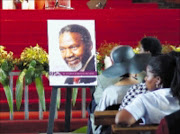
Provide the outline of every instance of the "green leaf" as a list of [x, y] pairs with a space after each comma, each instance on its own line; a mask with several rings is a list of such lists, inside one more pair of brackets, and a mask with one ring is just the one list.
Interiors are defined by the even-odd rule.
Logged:
[[72, 105], [75, 106], [76, 101], [78, 92], [78, 88], [73, 88], [72, 97]]
[[43, 84], [41, 78], [42, 77], [36, 77], [35, 80], [36, 87], [38, 94], [41, 105], [43, 110], [46, 111], [45, 97]]
[[58, 88], [57, 95], [57, 101], [56, 102], [58, 103], [56, 103], [58, 110], [60, 108], [61, 98], [61, 88]]
[[20, 110], [20, 108], [22, 101], [23, 86], [24, 75], [25, 76], [27, 70], [25, 68], [19, 75], [19, 76], [16, 82], [16, 93], [15, 91], [16, 95], [16, 104], [17, 110]]
[[8, 78], [8, 77], [4, 70], [0, 68], [0, 82], [3, 86], [8, 85], [8, 81], [9, 83]]
[[36, 65], [36, 60], [32, 60], [29, 65], [30, 67], [31, 65], [34, 69]]
[[1, 68], [2, 66], [2, 70], [6, 71], [7, 73], [8, 69], [8, 62], [5, 60], [2, 64]]
[[44, 75], [48, 80], [49, 78], [49, 73], [45, 71], [42, 71], [42, 75]]
[[13, 113], [13, 101], [11, 87], [10, 89], [9, 85], [5, 85], [7, 86], [4, 86], [4, 89], [7, 100], [11, 114]]
[[26, 85], [30, 85], [33, 81], [34, 76], [35, 72], [35, 68], [33, 67], [29, 67], [25, 75], [25, 83]]
[[72, 132], [73, 133], [87, 133], [87, 126], [83, 126], [85, 127], [82, 127]]
[[42, 70], [40, 70], [36, 68], [35, 71], [34, 77], [37, 78], [35, 77], [40, 77], [42, 73]]

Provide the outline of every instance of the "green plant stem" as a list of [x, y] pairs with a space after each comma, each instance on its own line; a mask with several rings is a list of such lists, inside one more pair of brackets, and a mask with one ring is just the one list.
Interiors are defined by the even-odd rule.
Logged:
[[5, 93], [9, 107], [11, 114], [13, 113], [13, 101], [11, 87], [10, 89], [9, 85], [5, 85], [4, 88]]
[[57, 104], [56, 102], [57, 105], [58, 110], [60, 108], [61, 98], [61, 88], [58, 88], [57, 97]]
[[36, 77], [35, 80], [36, 87], [38, 94], [41, 105], [43, 110], [46, 111], [45, 97], [44, 89], [43, 84], [41, 78], [42, 77]]
[[17, 110], [20, 110], [20, 108], [22, 101], [22, 97], [24, 82], [24, 78], [27, 70], [25, 68], [19, 75], [19, 76], [16, 82], [16, 93], [15, 91], [16, 95], [16, 104]]
[[75, 106], [78, 92], [78, 88], [73, 88], [72, 97], [72, 105]]

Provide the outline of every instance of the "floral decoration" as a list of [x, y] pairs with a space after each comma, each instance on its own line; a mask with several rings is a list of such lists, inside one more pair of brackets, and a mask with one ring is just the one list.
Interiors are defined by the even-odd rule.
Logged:
[[180, 52], [180, 46], [178, 47], [172, 45], [166, 42], [166, 43], [162, 45], [162, 53], [168, 53], [172, 51], [175, 51]]
[[[97, 56], [97, 66], [98, 74], [100, 74], [104, 69], [104, 59], [106, 55], [109, 56], [112, 49], [114, 47], [119, 45], [119, 43], [113, 43], [115, 42], [107, 43], [106, 41], [100, 45], [97, 51], [96, 58]], [[165, 44], [162, 44], [162, 52], [163, 54], [168, 53], [172, 51], [175, 51], [180, 52], [180, 46], [177, 47], [170, 44], [166, 42]], [[138, 42], [138, 45], [133, 48], [133, 50], [136, 54], [140, 53], [140, 42]]]
[[100, 44], [99, 49], [98, 47], [96, 55], [97, 59], [97, 70], [99, 75], [104, 69], [104, 62], [105, 56], [110, 56], [110, 53], [111, 51], [114, 47], [119, 45], [119, 43], [115, 43], [113, 42], [109, 43], [105, 41], [104, 42]]
[[10, 51], [10, 52], [5, 51], [5, 47], [4, 46], [0, 46], [0, 82], [3, 86], [3, 90], [4, 89], [7, 100], [11, 114], [13, 111], [13, 101], [12, 92], [9, 85], [9, 72], [11, 72], [14, 68], [14, 63], [15, 65], [13, 54], [14, 53]]
[[24, 79], [25, 81], [25, 85], [29, 85], [33, 82], [35, 82], [37, 91], [40, 101], [41, 104], [44, 111], [46, 110], [45, 102], [45, 98], [44, 89], [41, 77], [43, 75], [48, 76], [48, 69], [49, 71], [48, 62], [48, 56], [47, 52], [37, 44], [35, 47], [29, 46], [31, 47], [26, 47], [21, 54], [19, 59], [17, 59], [17, 63], [16, 64], [19, 70], [21, 70], [21, 71], [17, 80], [16, 85], [16, 105], [18, 110], [19, 110], [22, 102], [23, 84]]

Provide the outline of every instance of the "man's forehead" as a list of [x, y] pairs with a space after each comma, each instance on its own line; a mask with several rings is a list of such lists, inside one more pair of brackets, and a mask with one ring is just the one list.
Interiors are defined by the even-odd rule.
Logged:
[[80, 41], [81, 40], [82, 41], [83, 40], [81, 34], [80, 34], [76, 32], [66, 32], [62, 33], [59, 37], [60, 41], [68, 41], [73, 40]]
[[83, 41], [82, 40], [81, 35], [79, 33], [71, 32], [66, 32], [62, 34], [61, 34], [59, 38], [59, 46], [62, 47], [70, 47], [74, 45], [80, 45], [78, 44], [84, 45]]

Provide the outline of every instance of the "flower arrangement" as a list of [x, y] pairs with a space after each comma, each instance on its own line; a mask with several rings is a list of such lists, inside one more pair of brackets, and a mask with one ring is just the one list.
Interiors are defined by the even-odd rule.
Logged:
[[99, 75], [102, 71], [103, 69], [104, 71], [104, 62], [105, 56], [110, 56], [110, 51], [111, 53], [112, 48], [114, 48], [114, 47], [119, 45], [119, 43], [113, 43], [115, 42], [107, 43], [106, 41], [102, 43], [101, 43], [97, 51], [97, 56], [96, 54], [97, 60], [97, 70]]
[[13, 111], [13, 101], [12, 92], [9, 85], [9, 72], [11, 72], [13, 70], [15, 62], [14, 61], [13, 53], [11, 51], [9, 52], [5, 51], [5, 47], [4, 46], [0, 46], [0, 82], [3, 86], [3, 90], [4, 89], [7, 100], [11, 114]]
[[[99, 74], [103, 71], [105, 66], [104, 63], [105, 56], [109, 56], [112, 49], [113, 47], [114, 49], [114, 47], [119, 45], [119, 43], [115, 43], [113, 42], [109, 43], [105, 41], [103, 44], [102, 42], [97, 51], [96, 58], [97, 56], [97, 66], [98, 74]], [[170, 44], [166, 42], [166, 43], [162, 45], [162, 52], [163, 54], [167, 53], [171, 51], [175, 51], [180, 52], [180, 47], [177, 47]], [[140, 43], [138, 43], [138, 45], [133, 48], [133, 51], [138, 54], [139, 52], [140, 54]]]
[[174, 47], [176, 46], [170, 45], [170, 44], [166, 42], [166, 43], [162, 45], [162, 53], [168, 53], [172, 51], [175, 51], [180, 52], [180, 46], [178, 47]]
[[41, 104], [44, 111], [46, 110], [45, 101], [44, 89], [43, 84], [41, 79], [41, 75], [43, 75], [47, 76], [48, 74], [49, 67], [48, 66], [48, 55], [45, 50], [43, 50], [38, 44], [34, 47], [30, 46], [29, 48], [25, 48], [21, 54], [19, 59], [17, 59], [17, 63], [16, 64], [19, 70], [21, 70], [21, 72], [18, 77], [16, 84], [16, 105], [18, 110], [19, 110], [22, 102], [23, 84], [25, 78], [25, 85], [29, 85], [33, 82], [35, 82], [37, 91], [40, 101]]

